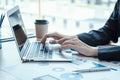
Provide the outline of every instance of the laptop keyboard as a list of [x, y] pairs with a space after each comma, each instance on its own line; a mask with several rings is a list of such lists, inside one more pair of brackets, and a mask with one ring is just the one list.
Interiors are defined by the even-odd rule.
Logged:
[[52, 54], [53, 50], [49, 48], [49, 44], [47, 42], [46, 45], [43, 47], [42, 43], [38, 42], [33, 42], [35, 43], [32, 43], [28, 51], [28, 52], [27, 56], [26, 54], [27, 58], [33, 58], [46, 59], [51, 59], [52, 58]]

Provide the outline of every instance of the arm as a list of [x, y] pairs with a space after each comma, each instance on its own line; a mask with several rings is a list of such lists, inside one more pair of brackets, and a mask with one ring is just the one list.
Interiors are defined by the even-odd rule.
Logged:
[[110, 17], [107, 21], [105, 25], [101, 28], [98, 30], [93, 30], [88, 33], [84, 33], [80, 34], [77, 35], [79, 39], [88, 44], [92, 46], [96, 46], [101, 45], [109, 44], [110, 41], [117, 42], [118, 40], [119, 25], [120, 27], [118, 20], [118, 13], [119, 9], [118, 11], [119, 4], [119, 0], [118, 1], [115, 6], [114, 10]]
[[98, 46], [98, 58], [101, 60], [120, 60], [120, 46], [100, 46], [98, 45], [103, 45], [107, 44], [111, 41], [116, 42], [118, 41], [119, 31], [120, 33], [119, 27], [120, 25], [118, 21], [119, 21], [118, 18], [118, 11], [120, 10], [118, 10], [120, 2], [119, 4], [119, 0], [118, 0], [116, 4], [113, 12], [108, 20], [105, 25], [106, 26], [104, 26], [98, 30], [93, 30], [88, 33], [85, 33], [77, 35], [79, 39], [88, 44], [89, 45], [94, 46]]

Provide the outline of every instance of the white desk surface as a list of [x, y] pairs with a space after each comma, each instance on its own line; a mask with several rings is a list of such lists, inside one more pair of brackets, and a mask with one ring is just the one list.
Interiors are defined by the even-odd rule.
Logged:
[[[16, 46], [14, 41], [10, 41], [12, 42], [8, 42], [2, 43], [2, 49], [0, 51], [0, 80], [41, 80], [36, 78], [46, 75], [50, 75], [58, 79], [50, 79], [48, 78], [44, 80], [120, 80], [120, 62], [115, 61], [111, 62], [104, 61], [100, 61], [97, 59], [89, 57], [75, 56], [75, 54], [73, 58], [73, 62], [34, 62], [22, 63], [18, 54]], [[110, 71], [95, 72], [85, 73], [79, 73], [79, 74], [71, 72], [74, 70], [84, 66], [85, 67], [92, 66], [88, 63], [90, 62], [95, 62], [106, 65], [106, 66], [117, 69], [117, 71], [112, 70]], [[86, 65], [87, 64], [89, 65]]]

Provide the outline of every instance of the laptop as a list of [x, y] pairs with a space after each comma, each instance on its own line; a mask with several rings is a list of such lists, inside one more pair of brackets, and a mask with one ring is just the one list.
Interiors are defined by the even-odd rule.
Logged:
[[43, 47], [42, 43], [38, 41], [32, 42], [31, 42], [27, 36], [26, 31], [21, 15], [19, 8], [19, 6], [15, 6], [15, 7], [7, 11], [8, 21], [9, 21], [12, 32], [15, 39], [15, 41], [19, 55], [22, 61], [22, 62], [37, 61], [72, 61], [72, 53], [70, 49], [65, 49], [60, 52], [59, 53], [59, 49], [60, 45], [58, 44], [48, 44], [50, 43], [46, 41], [46, 43], [44, 47]]

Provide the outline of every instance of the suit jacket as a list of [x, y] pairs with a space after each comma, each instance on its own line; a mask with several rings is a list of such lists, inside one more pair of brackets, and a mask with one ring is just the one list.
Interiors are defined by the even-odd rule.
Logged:
[[120, 37], [120, 0], [117, 0], [116, 4], [115, 5], [114, 10], [109, 18], [103, 27], [98, 30], [93, 30], [87, 33], [78, 34], [78, 36], [77, 34], [78, 38], [87, 44], [93, 46], [98, 46], [98, 58], [101, 60], [120, 60], [120, 45], [118, 46], [100, 46], [103, 45], [110, 43], [110, 41], [112, 41], [116, 43], [118, 40], [119, 35]]

